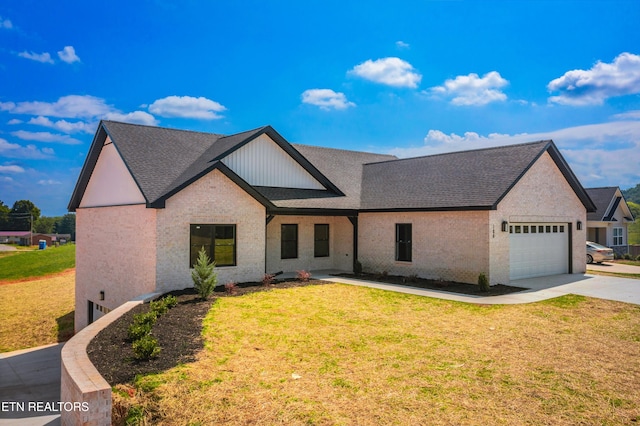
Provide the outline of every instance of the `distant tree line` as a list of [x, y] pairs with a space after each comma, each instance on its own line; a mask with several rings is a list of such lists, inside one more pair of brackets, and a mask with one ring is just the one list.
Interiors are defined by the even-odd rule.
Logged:
[[640, 204], [640, 184], [637, 184], [635, 187], [624, 190], [621, 191], [627, 202], [632, 202], [636, 204]]
[[75, 240], [75, 214], [70, 213], [63, 216], [51, 217], [41, 216], [41, 210], [32, 202], [28, 200], [20, 200], [15, 202], [11, 208], [0, 200], [0, 231], [31, 231], [36, 233], [51, 234], [71, 234], [73, 240]]

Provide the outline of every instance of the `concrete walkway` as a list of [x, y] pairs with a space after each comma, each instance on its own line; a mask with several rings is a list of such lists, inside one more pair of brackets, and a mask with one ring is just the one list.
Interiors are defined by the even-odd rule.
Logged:
[[444, 291], [429, 290], [401, 285], [387, 284], [330, 275], [336, 271], [316, 271], [312, 276], [316, 279], [381, 289], [391, 291], [462, 302], [480, 304], [511, 304], [530, 303], [549, 299], [568, 294], [574, 294], [635, 304], [640, 304], [640, 280], [587, 274], [568, 274], [511, 281], [510, 285], [529, 289], [524, 291], [500, 296], [477, 296], [457, 294]]
[[60, 354], [63, 344], [62, 343], [0, 354], [0, 425], [24, 426], [59, 425], [60, 411], [50, 409], [60, 401], [60, 381], [61, 367]]

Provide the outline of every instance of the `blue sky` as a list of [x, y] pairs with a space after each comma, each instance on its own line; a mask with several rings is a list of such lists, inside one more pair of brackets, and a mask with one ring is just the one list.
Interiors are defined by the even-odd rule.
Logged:
[[563, 1], [345, 1], [108, 1], [6, 1], [0, 3], [0, 200], [10, 206], [18, 199], [31, 199], [47, 216], [63, 215], [100, 118], [226, 134], [270, 124], [290, 142], [394, 154], [405, 157], [540, 140], [553, 139], [585, 187], [617, 185], [624, 189], [640, 183], [640, 1]]

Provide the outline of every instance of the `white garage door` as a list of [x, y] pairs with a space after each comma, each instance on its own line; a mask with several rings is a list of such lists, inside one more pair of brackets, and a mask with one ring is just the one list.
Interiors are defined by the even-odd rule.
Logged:
[[510, 279], [517, 279], [560, 274], [568, 273], [569, 244], [568, 233], [568, 227], [566, 223], [513, 223], [509, 225], [510, 239]]

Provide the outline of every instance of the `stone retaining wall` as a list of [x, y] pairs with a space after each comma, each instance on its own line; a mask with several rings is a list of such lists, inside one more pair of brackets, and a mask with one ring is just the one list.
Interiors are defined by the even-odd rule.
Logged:
[[134, 307], [157, 297], [160, 293], [153, 293], [140, 296], [120, 306], [106, 315], [83, 329], [65, 344], [61, 353], [61, 402], [79, 403], [83, 407], [88, 407], [87, 411], [77, 410], [61, 412], [61, 425], [66, 426], [78, 425], [93, 426], [109, 426], [111, 422], [111, 416], [112, 402], [111, 387], [92, 364], [86, 352], [87, 347], [91, 340], [103, 329]]

